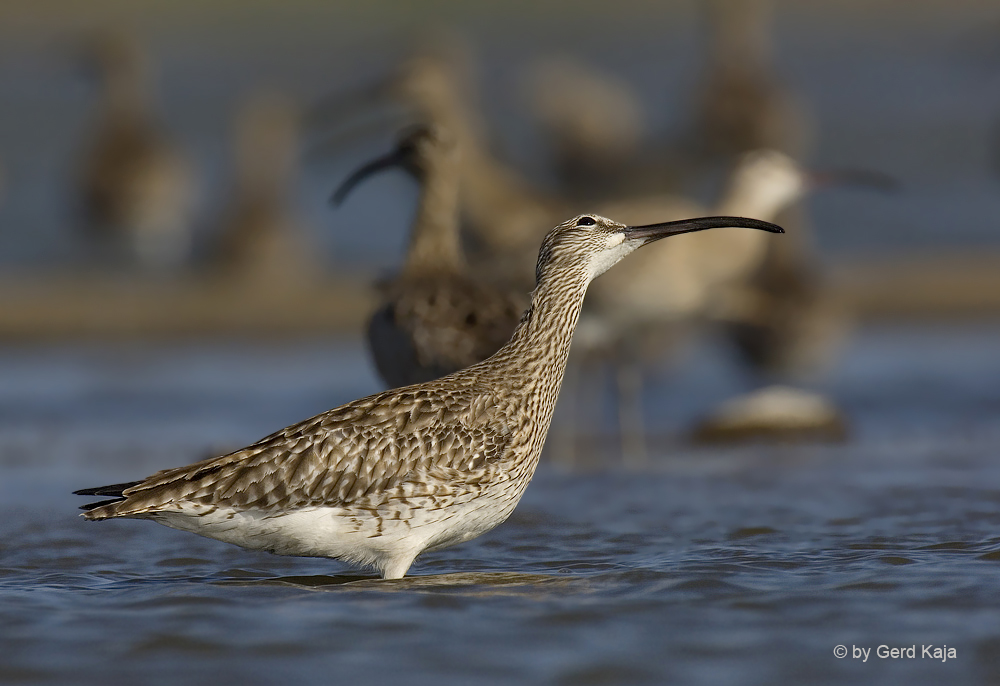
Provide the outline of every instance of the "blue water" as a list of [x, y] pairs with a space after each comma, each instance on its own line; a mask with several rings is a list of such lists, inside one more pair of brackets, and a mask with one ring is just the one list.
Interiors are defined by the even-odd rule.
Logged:
[[[371, 683], [453, 684], [990, 683], [1000, 678], [1000, 455], [1000, 357], [994, 353], [1000, 327], [883, 327], [861, 330], [823, 386], [846, 409], [854, 435], [845, 445], [694, 447], [683, 440], [684, 423], [698, 414], [739, 388], [721, 347], [698, 346], [681, 373], [650, 375], [645, 400], [652, 452], [647, 466], [626, 470], [615, 447], [613, 422], [583, 424], [600, 453], [575, 466], [547, 457], [512, 519], [478, 540], [421, 558], [403, 581], [384, 582], [327, 560], [283, 558], [257, 553], [139, 521], [88, 523], [77, 518], [75, 488], [135, 478], [247, 443], [283, 425], [377, 388], [361, 346], [349, 340], [267, 345], [226, 342], [165, 346], [4, 348], [0, 358], [0, 509], [0, 683]], [[865, 648], [946, 645], [957, 652], [950, 660], [834, 657], [837, 646]]]

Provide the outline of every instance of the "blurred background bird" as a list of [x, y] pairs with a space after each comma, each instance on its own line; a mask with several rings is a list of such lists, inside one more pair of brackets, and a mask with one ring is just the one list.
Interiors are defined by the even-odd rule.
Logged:
[[316, 277], [322, 268], [315, 251], [308, 242], [308, 230], [296, 213], [293, 202], [299, 160], [298, 115], [296, 106], [287, 96], [265, 91], [250, 96], [242, 105], [234, 122], [232, 165], [232, 188], [227, 207], [219, 223], [207, 260], [210, 267], [230, 278], [267, 284], [268, 288], [275, 289]]
[[368, 344], [380, 375], [390, 388], [428, 381], [486, 359], [507, 342], [528, 303], [526, 293], [501, 289], [476, 277], [466, 266], [460, 242], [458, 220], [460, 179], [462, 174], [460, 140], [441, 126], [419, 126], [401, 137], [394, 152], [366, 165], [349, 177], [333, 196], [338, 203], [364, 178], [392, 165], [408, 170], [421, 184], [420, 202], [412, 224], [406, 256], [397, 275], [378, 284], [385, 302], [371, 317], [368, 328]]
[[[641, 153], [640, 147], [649, 134], [645, 110], [637, 93], [622, 79], [568, 55], [543, 58], [529, 66], [524, 85], [530, 113], [537, 121], [540, 134], [551, 168], [563, 191], [581, 202], [598, 200], [623, 191], [623, 176], [632, 177], [631, 171]], [[647, 177], [644, 186], [651, 182]]]
[[162, 129], [155, 113], [153, 78], [148, 58], [137, 38], [125, 32], [110, 30], [91, 37], [84, 50], [84, 60], [99, 82], [99, 93], [94, 120], [79, 168], [81, 214], [88, 237], [96, 244], [97, 252], [121, 264], [146, 269], [176, 268], [189, 258], [192, 242], [195, 189], [191, 165]]

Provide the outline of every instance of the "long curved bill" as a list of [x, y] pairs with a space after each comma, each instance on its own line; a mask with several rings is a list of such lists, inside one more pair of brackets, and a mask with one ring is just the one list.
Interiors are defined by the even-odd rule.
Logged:
[[778, 225], [756, 219], [727, 216], [713, 216], [674, 221], [640, 226], [627, 226], [624, 230], [627, 239], [642, 240], [642, 245], [671, 236], [716, 228], [745, 228], [761, 230], [773, 233], [784, 233], [784, 229]]
[[371, 161], [355, 171], [346, 179], [340, 185], [331, 196], [330, 201], [338, 207], [357, 185], [370, 176], [390, 168], [405, 166], [405, 157], [398, 149], [389, 154]]

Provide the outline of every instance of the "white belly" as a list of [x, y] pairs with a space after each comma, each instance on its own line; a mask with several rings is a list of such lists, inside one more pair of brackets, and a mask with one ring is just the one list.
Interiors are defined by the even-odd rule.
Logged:
[[376, 568], [387, 578], [400, 578], [421, 551], [439, 549], [475, 538], [504, 521], [516, 505], [515, 501], [479, 497], [466, 502], [435, 508], [432, 503], [409, 502], [405, 508], [386, 505], [375, 511], [340, 507], [315, 506], [282, 513], [234, 510], [222, 507], [209, 508], [201, 505], [185, 504], [179, 509], [152, 513], [149, 518], [167, 526], [248, 548], [282, 555], [335, 558], [351, 564]]

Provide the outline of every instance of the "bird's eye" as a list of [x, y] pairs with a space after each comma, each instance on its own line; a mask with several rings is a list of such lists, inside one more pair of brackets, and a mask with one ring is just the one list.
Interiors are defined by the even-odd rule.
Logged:
[[594, 225], [598, 222], [592, 217], [588, 216], [584, 216], [579, 218], [577, 222], [577, 226], [587, 226]]

